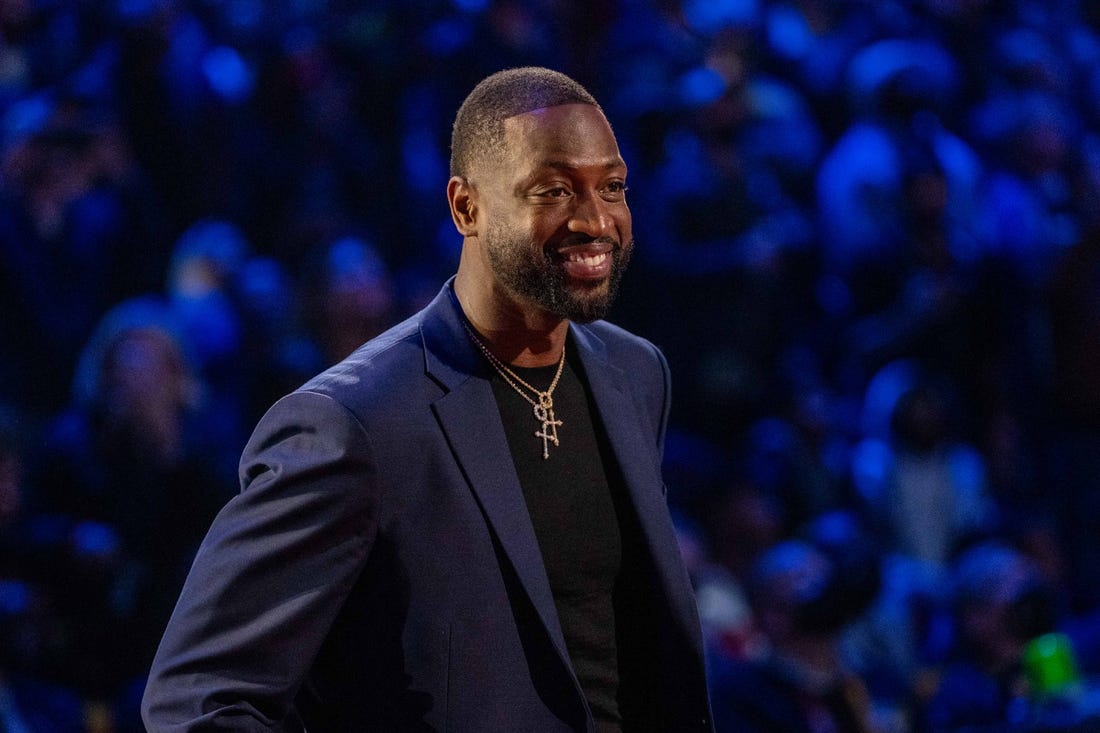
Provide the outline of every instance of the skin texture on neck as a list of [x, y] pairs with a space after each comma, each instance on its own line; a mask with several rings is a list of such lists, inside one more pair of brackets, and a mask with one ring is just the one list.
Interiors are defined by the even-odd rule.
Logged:
[[462, 264], [470, 254], [470, 249], [464, 246], [454, 286], [456, 294], [466, 316], [480, 336], [498, 358], [506, 363], [523, 367], [546, 366], [557, 362], [565, 343], [569, 321], [522, 303], [513, 302], [511, 308], [507, 304], [512, 296], [498, 288], [492, 280], [470, 276], [475, 267], [462, 268]]
[[[505, 148], [500, 162], [482, 164], [467, 177], [454, 176], [447, 185], [452, 217], [464, 240], [454, 290], [467, 317], [497, 358], [515, 366], [543, 366], [556, 363], [564, 348], [569, 322], [565, 316], [551, 311], [508, 281], [512, 271], [525, 268], [536, 277], [544, 272], [561, 279], [563, 295], [579, 304], [609, 302], [613, 290], [607, 264], [624, 267], [632, 241], [630, 213], [625, 201], [625, 167], [609, 124], [597, 106], [571, 103], [521, 114], [505, 120]], [[584, 256], [590, 265], [575, 261]]]

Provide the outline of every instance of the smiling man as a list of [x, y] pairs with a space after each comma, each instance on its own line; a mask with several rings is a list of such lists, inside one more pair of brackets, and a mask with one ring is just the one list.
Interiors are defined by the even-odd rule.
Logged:
[[[502, 120], [499, 151], [469, 162], [463, 135], [486, 132], [463, 125], [472, 101], [461, 110], [456, 128], [453, 176], [448, 189], [457, 226], [470, 245], [462, 251], [471, 258], [459, 272], [458, 291], [476, 287], [505, 289], [519, 312], [548, 317], [561, 329], [566, 319], [587, 323], [603, 317], [609, 308], [633, 246], [630, 212], [626, 204], [626, 169], [609, 124], [596, 103], [570, 103], [526, 112]], [[484, 213], [474, 228], [468, 216], [471, 206], [480, 206]]]
[[423, 311], [377, 338], [272, 407], [254, 431], [241, 462], [242, 491], [220, 513], [203, 543], [154, 663], [142, 707], [152, 731], [216, 730], [709, 731], [710, 722], [697, 613], [665, 504], [661, 454], [669, 402], [667, 365], [655, 346], [603, 321], [633, 246], [624, 164], [610, 126], [596, 101], [572, 79], [547, 69], [524, 68], [495, 73], [476, 86], [458, 112], [453, 131], [449, 206], [464, 245], [457, 274]]

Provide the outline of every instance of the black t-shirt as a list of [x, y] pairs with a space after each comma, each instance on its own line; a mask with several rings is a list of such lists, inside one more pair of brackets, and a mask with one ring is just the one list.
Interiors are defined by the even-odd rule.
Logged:
[[[573, 667], [601, 731], [644, 731], [655, 724], [654, 711], [648, 708], [656, 700], [652, 659], [656, 641], [652, 623], [650, 577], [634, 512], [625, 495], [625, 488], [575, 355], [570, 348], [563, 374], [552, 396], [559, 445], [548, 444], [549, 458], [543, 458], [543, 424], [535, 416], [533, 406], [496, 374], [491, 382], [540, 549]], [[543, 390], [551, 384], [557, 365], [533, 368], [512, 368], [523, 380]]]

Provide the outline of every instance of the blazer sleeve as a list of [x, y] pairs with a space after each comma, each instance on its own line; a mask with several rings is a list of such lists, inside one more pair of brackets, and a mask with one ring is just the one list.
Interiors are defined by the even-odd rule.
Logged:
[[245, 449], [241, 463], [242, 490], [218, 514], [200, 548], [155, 657], [142, 704], [142, 716], [150, 732], [207, 730], [262, 731], [296, 729], [293, 700], [369, 552], [376, 530], [378, 511], [377, 481], [365, 430], [352, 413], [327, 395], [299, 391], [282, 399], [263, 417]]

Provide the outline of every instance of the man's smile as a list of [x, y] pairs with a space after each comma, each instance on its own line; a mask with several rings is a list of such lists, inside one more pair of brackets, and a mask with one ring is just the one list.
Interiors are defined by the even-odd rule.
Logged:
[[572, 278], [583, 280], [601, 280], [607, 277], [610, 273], [613, 262], [612, 253], [616, 245], [611, 242], [598, 241], [580, 245], [576, 245], [563, 248], [555, 252], [555, 259], [559, 261], [567, 274]]

